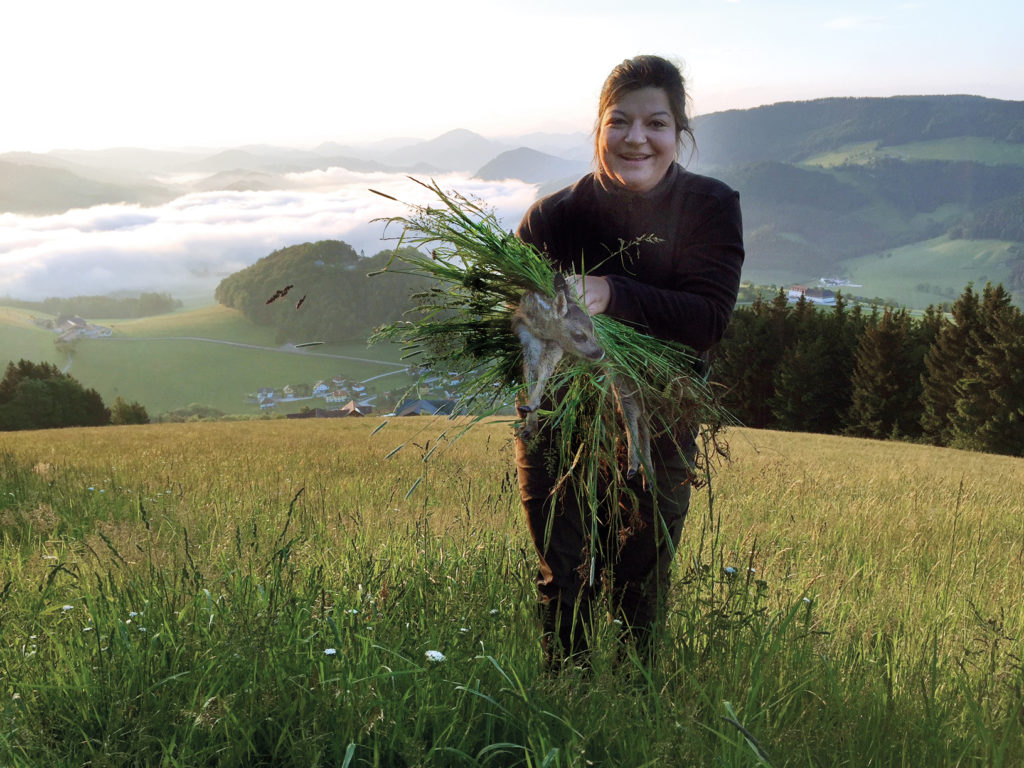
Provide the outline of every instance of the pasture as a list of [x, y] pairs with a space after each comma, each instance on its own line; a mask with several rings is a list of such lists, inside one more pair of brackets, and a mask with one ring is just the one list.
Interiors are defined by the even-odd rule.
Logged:
[[844, 261], [844, 277], [863, 287], [846, 289], [842, 292], [868, 297], [881, 297], [896, 306], [924, 308], [930, 304], [953, 303], [969, 281], [975, 280], [975, 290], [980, 293], [987, 282], [1012, 286], [1011, 267], [1015, 245], [1007, 241], [989, 240], [957, 240], [943, 236], [883, 252], [857, 257]]
[[877, 141], [854, 143], [805, 159], [801, 164], [834, 167], [849, 164], [864, 164], [887, 158], [907, 160], [969, 161], [991, 165], [1024, 165], [1024, 147], [1018, 144], [977, 136], [961, 136], [942, 139], [912, 142], [904, 144], [879, 146]]
[[598, 627], [593, 673], [546, 677], [542, 671], [532, 583], [535, 561], [518, 511], [507, 423], [482, 423], [455, 441], [459, 421], [418, 417], [388, 422], [372, 419], [214, 423], [0, 433], [0, 764], [11, 766], [145, 765], [424, 766], [1014, 766], [1024, 762], [1024, 611], [1023, 460], [898, 443], [735, 429], [727, 433], [732, 455], [695, 496], [676, 565], [667, 639], [652, 670], [616, 662], [612, 627]]
[[[275, 338], [275, 330], [250, 323], [240, 313], [216, 304], [154, 317], [106, 321], [96, 317], [88, 321], [113, 329], [111, 338], [77, 339], [67, 353], [54, 347], [55, 333], [31, 324], [32, 311], [0, 307], [0, 365], [23, 358], [38, 362], [53, 362], [86, 386], [97, 390], [108, 406], [117, 396], [144, 404], [151, 417], [195, 403], [211, 406], [229, 414], [260, 415], [260, 407], [245, 398], [262, 387], [281, 388], [289, 384], [310, 384], [339, 374], [355, 382], [388, 373], [380, 382], [380, 389], [406, 390], [414, 381], [399, 368], [401, 350], [392, 344], [369, 347], [363, 342], [316, 346], [304, 351], [286, 350]], [[278, 413], [298, 412], [302, 407], [324, 407], [323, 399], [281, 403]]]

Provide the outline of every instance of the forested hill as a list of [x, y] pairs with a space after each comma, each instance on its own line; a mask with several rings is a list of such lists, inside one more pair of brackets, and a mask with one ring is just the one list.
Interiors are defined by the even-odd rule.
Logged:
[[215, 298], [223, 305], [239, 310], [252, 322], [277, 328], [279, 342], [301, 343], [310, 341], [337, 342], [366, 339], [377, 326], [399, 319], [410, 306], [410, 295], [426, 285], [422, 279], [403, 274], [391, 273], [370, 277], [369, 273], [383, 268], [392, 256], [393, 250], [383, 251], [370, 258], [361, 258], [348, 243], [329, 240], [292, 246], [273, 252], [250, 266], [224, 279], [216, 289]]
[[801, 162], [814, 155], [862, 142], [875, 142], [881, 147], [965, 137], [975, 137], [1013, 144], [1024, 144], [1024, 102], [998, 100], [975, 96], [953, 95], [949, 96], [903, 96], [883, 98], [828, 98], [809, 101], [779, 103], [746, 110], [731, 110], [697, 117], [693, 124], [698, 141], [700, 162], [703, 167], [718, 168], [763, 161]]

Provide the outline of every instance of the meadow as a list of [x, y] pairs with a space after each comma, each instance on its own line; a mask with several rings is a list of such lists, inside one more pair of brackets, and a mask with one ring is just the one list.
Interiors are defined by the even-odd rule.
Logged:
[[[113, 329], [112, 338], [78, 339], [69, 350], [56, 349], [54, 333], [31, 323], [31, 316], [44, 314], [0, 307], [0, 365], [23, 358], [38, 362], [50, 362], [65, 370], [88, 388], [96, 389], [108, 405], [118, 396], [143, 404], [151, 417], [198, 402], [233, 415], [258, 416], [262, 410], [245, 397], [263, 387], [281, 388], [289, 384], [309, 384], [338, 375], [356, 382], [388, 373], [380, 382], [380, 389], [406, 390], [414, 381], [399, 366], [401, 351], [397, 346], [379, 345], [371, 348], [364, 342], [323, 345], [299, 353], [283, 349], [272, 328], [253, 325], [238, 312], [218, 305], [209, 305], [160, 316], [126, 320], [87, 319], [91, 322]], [[275, 409], [280, 413], [298, 412], [302, 407], [324, 407], [323, 399], [283, 403]]]
[[875, 141], [848, 144], [837, 149], [807, 158], [801, 164], [833, 167], [848, 164], [863, 164], [885, 158], [897, 158], [905, 160], [916, 160], [969, 161], [992, 165], [1024, 165], [1024, 149], [1021, 145], [979, 136], [961, 136], [942, 139], [913, 142], [904, 144], [879, 146], [879, 142]]
[[852, 258], [844, 262], [845, 277], [861, 287], [843, 290], [866, 297], [881, 297], [896, 306], [924, 308], [930, 304], [953, 303], [970, 280], [975, 282], [975, 290], [980, 292], [986, 283], [1012, 285], [1011, 256], [1016, 244], [997, 240], [959, 240], [943, 236], [883, 252]]
[[0, 434], [0, 764], [11, 766], [229, 766], [1016, 766], [1024, 762], [1024, 611], [1023, 460], [899, 443], [737, 429], [727, 432], [732, 458], [719, 463], [695, 495], [677, 561], [666, 639], [652, 668], [621, 659], [611, 624], [597, 627], [592, 672], [548, 676], [542, 668], [532, 582], [536, 563], [518, 511], [507, 423], [482, 423], [455, 440], [463, 422], [419, 417], [398, 420], [276, 421], [119, 427]]

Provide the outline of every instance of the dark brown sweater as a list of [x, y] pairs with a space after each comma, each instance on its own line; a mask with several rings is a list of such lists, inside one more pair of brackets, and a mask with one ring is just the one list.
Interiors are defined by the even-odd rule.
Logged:
[[[596, 174], [588, 174], [574, 184], [540, 200], [528, 210], [519, 227], [518, 236], [547, 254], [558, 268], [606, 277], [612, 293], [606, 313], [657, 337], [680, 342], [704, 352], [722, 337], [736, 300], [744, 254], [739, 195], [721, 181], [688, 172], [674, 163], [660, 183], [647, 193], [632, 193]], [[646, 235], [654, 235], [660, 242], [644, 242], [620, 254], [621, 245]]]

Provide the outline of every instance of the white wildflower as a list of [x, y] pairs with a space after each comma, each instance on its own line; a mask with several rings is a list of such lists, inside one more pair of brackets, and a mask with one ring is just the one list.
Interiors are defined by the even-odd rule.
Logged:
[[62, 606], [62, 612], [67, 612], [73, 610], [74, 606], [69, 604], [67, 604]]
[[337, 652], [335, 648], [331, 647], [333, 648], [327, 648], [324, 650], [324, 654], [328, 656], [335, 656]]
[[437, 663], [445, 661], [445, 655], [439, 651], [435, 650], [429, 650], [425, 652], [425, 656], [428, 661]]

